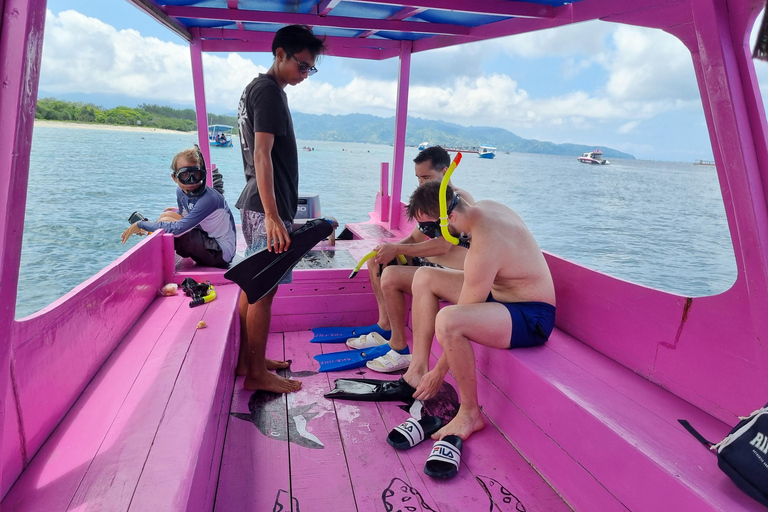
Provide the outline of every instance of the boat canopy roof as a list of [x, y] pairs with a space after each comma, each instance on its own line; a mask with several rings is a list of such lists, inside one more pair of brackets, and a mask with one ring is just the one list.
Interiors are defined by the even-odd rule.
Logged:
[[213, 124], [215, 125], [209, 125], [208, 128], [209, 131], [221, 132], [222, 131], [224, 132], [233, 130], [233, 126], [217, 124]]
[[[677, 26], [692, 19], [690, 4], [681, 1], [655, 0], [455, 0], [448, 2], [442, 0], [273, 0], [128, 0], [188, 41], [200, 41], [203, 52], [270, 52], [274, 33], [285, 24], [303, 24], [312, 27], [315, 34], [326, 37], [327, 55], [379, 60], [398, 56], [406, 43], [411, 53], [539, 30], [593, 19], [640, 24], [664, 29]], [[750, 0], [735, 0], [735, 3], [744, 4]]]

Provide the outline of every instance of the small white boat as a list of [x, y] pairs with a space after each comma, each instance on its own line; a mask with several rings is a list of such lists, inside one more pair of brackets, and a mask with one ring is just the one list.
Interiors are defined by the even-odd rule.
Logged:
[[430, 143], [428, 141], [424, 141], [426, 142], [423, 142], [418, 145], [418, 150], [421, 151], [425, 149], [430, 146]]
[[593, 164], [600, 164], [605, 165], [611, 163], [607, 160], [602, 158], [602, 153], [598, 148], [594, 151], [590, 152], [586, 152], [580, 157], [578, 157], [578, 161], [582, 163]]
[[481, 145], [478, 152], [480, 158], [493, 159], [495, 156], [496, 147]]

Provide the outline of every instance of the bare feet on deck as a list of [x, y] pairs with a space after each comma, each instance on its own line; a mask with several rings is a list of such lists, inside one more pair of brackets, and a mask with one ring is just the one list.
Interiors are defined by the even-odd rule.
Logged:
[[482, 413], [479, 409], [472, 411], [464, 411], [461, 406], [456, 416], [447, 424], [430, 437], [433, 439], [439, 440], [448, 435], [458, 435], [462, 440], [466, 441], [471, 434], [483, 429], [485, 425]]
[[268, 391], [276, 393], [288, 393], [296, 391], [300, 389], [302, 385], [301, 381], [287, 379], [266, 371], [257, 378], [245, 377], [243, 387], [247, 390], [253, 391], [260, 390]]
[[[283, 361], [277, 360], [267, 359], [265, 360], [266, 370], [272, 370], [285, 369], [289, 367], [292, 361]], [[248, 368], [247, 364], [242, 364], [238, 363], [236, 370], [236, 376], [243, 376], [247, 375]]]
[[265, 360], [267, 370], [272, 370], [285, 369], [289, 367], [292, 361], [283, 361], [277, 360], [267, 359]]

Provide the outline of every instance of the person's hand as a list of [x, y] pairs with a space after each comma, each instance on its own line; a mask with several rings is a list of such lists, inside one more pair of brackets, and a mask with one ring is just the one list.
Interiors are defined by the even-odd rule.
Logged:
[[283, 223], [279, 217], [275, 216], [266, 216], [265, 218], [266, 238], [268, 251], [272, 252], [281, 253], [289, 249], [291, 241], [290, 237]]
[[444, 379], [439, 373], [433, 369], [433, 370], [426, 373], [422, 378], [413, 396], [415, 398], [421, 400], [427, 400], [435, 396], [440, 389]]
[[393, 244], [386, 243], [381, 245], [376, 248], [377, 254], [374, 261], [378, 264], [383, 265], [388, 263], [397, 257], [397, 246]]
[[146, 234], [146, 231], [138, 227], [138, 221], [129, 227], [123, 232], [121, 237], [122, 243], [126, 243], [130, 236], [135, 234], [142, 235]]

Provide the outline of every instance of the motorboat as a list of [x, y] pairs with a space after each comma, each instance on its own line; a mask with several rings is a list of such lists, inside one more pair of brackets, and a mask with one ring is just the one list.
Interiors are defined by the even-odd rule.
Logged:
[[611, 163], [607, 160], [603, 159], [602, 155], [603, 155], [602, 151], [598, 149], [590, 152], [586, 152], [582, 154], [582, 156], [578, 157], [578, 161], [582, 163], [592, 164], [596, 164], [605, 165]]

